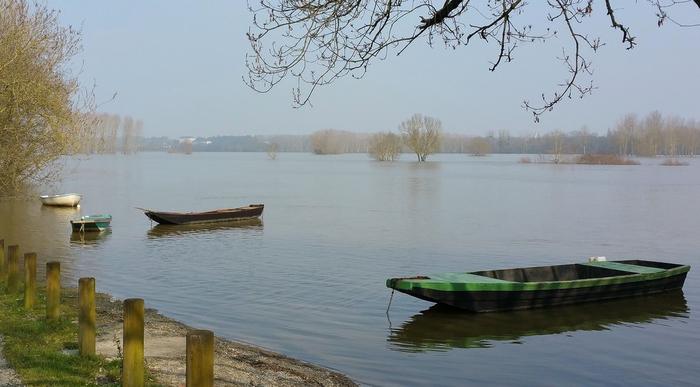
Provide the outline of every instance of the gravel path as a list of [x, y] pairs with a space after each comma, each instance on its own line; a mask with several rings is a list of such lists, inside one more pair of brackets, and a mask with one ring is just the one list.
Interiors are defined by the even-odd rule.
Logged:
[[0, 334], [0, 386], [15, 387], [21, 387], [22, 385], [20, 380], [18, 376], [13, 369], [9, 367], [3, 355], [3, 338]]

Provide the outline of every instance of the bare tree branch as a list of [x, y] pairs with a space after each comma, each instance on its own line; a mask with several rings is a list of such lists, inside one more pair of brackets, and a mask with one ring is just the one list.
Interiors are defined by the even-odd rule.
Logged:
[[[557, 35], [559, 28], [571, 37], [561, 59], [570, 76], [550, 98], [543, 98], [541, 105], [523, 104], [524, 109], [532, 112], [536, 121], [545, 112], [550, 110], [566, 96], [570, 98], [574, 92], [580, 97], [593, 91], [593, 85], [580, 83], [582, 74], [590, 76], [593, 72], [588, 57], [602, 45], [598, 37], [590, 37], [578, 31], [585, 18], [593, 14], [594, 2], [603, 2], [612, 28], [622, 33], [622, 41], [630, 49], [634, 48], [636, 41], [628, 26], [620, 20], [613, 5], [613, 0], [548, 0], [548, 25], [541, 25], [538, 31], [530, 24], [523, 21], [526, 10], [533, 9], [523, 0], [414, 0], [249, 0], [248, 6], [253, 16], [253, 23], [248, 33], [251, 49], [245, 58], [249, 76], [244, 80], [248, 86], [262, 93], [268, 92], [286, 78], [294, 78], [298, 81], [293, 91], [294, 106], [307, 105], [317, 87], [327, 85], [344, 76], [362, 78], [372, 62], [385, 59], [391, 54], [399, 55], [420, 38], [431, 46], [440, 40], [446, 48], [456, 49], [469, 44], [475, 36], [495, 47], [495, 59], [489, 64], [489, 70], [494, 71], [503, 63], [513, 61], [513, 52], [525, 45], [545, 41]], [[700, 7], [700, 0], [648, 0], [656, 5], [660, 26], [665, 19], [684, 26], [668, 16], [668, 9], [675, 6], [688, 6], [692, 1]]]

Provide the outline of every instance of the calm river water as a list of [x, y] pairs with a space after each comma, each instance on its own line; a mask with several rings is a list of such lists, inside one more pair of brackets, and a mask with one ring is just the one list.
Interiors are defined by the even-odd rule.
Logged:
[[[361, 383], [373, 385], [458, 385], [490, 383], [500, 385], [674, 385], [698, 383], [700, 370], [700, 160], [686, 167], [661, 167], [658, 160], [644, 160], [641, 166], [566, 166], [517, 164], [518, 156], [469, 157], [462, 155], [439, 155], [419, 166], [407, 155], [397, 163], [376, 163], [361, 155], [321, 156], [282, 153], [275, 162], [258, 153], [197, 153], [189, 156], [160, 153], [144, 153], [132, 156], [100, 156], [69, 162], [65, 179], [56, 190], [84, 193], [80, 210], [45, 208], [35, 199], [0, 201], [0, 238], [38, 252], [41, 260], [61, 260], [65, 283], [76, 283], [80, 276], [96, 276], [98, 289], [122, 298], [139, 297], [168, 316], [232, 339], [245, 341], [344, 372]], [[419, 274], [579, 262], [594, 254], [614, 259], [656, 259], [693, 265], [682, 293], [538, 311], [476, 315], [445, 310], [402, 294], [395, 294], [388, 317], [386, 311], [390, 293], [383, 283], [387, 277]], [[157, 228], [135, 207], [169, 210], [201, 210], [250, 204], [265, 203], [264, 220], [235, 227]], [[96, 239], [71, 236], [69, 218], [92, 213], [110, 213], [114, 217], [112, 231]]]

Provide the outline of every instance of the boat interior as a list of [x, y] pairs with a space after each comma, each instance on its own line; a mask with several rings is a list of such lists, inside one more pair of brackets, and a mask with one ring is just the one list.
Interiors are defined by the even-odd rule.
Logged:
[[[631, 274], [631, 272], [587, 265], [579, 264], [567, 264], [561, 265], [510, 269], [481, 271], [477, 272], [471, 272], [470, 274], [478, 275], [506, 281], [519, 282], [536, 282], [567, 281], [585, 279], [601, 278]], [[626, 261], [615, 261], [615, 262], [634, 265], [667, 269], [682, 266], [681, 265], [659, 262], [636, 260], [628, 260]]]
[[670, 269], [683, 266], [684, 265], [678, 264], [652, 261], [640, 260], [622, 260], [620, 261], [615, 261], [615, 262], [627, 264], [640, 266], [657, 268], [664, 269]]

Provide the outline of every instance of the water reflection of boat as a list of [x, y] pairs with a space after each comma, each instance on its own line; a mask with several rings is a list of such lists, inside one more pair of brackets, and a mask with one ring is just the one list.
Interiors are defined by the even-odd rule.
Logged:
[[664, 319], [688, 317], [688, 306], [681, 290], [664, 294], [604, 302], [544, 309], [516, 311], [504, 313], [495, 313], [475, 314], [444, 306], [436, 305], [412, 317], [398, 328], [391, 330], [388, 340], [392, 349], [407, 352], [445, 351], [455, 348], [481, 348], [490, 347], [492, 341], [517, 341], [527, 336], [560, 334], [564, 332], [605, 330], [619, 324], [645, 324]]
[[74, 244], [91, 245], [95, 245], [100, 243], [106, 240], [111, 233], [111, 229], [107, 229], [102, 232], [93, 232], [89, 233], [81, 232], [72, 232], [70, 238], [70, 242]]
[[262, 229], [263, 225], [262, 219], [254, 218], [253, 219], [214, 223], [200, 224], [174, 225], [170, 225], [160, 224], [155, 226], [148, 230], [148, 238], [159, 238], [176, 237], [182, 235], [188, 235], [214, 232], [230, 230], [251, 230]]

